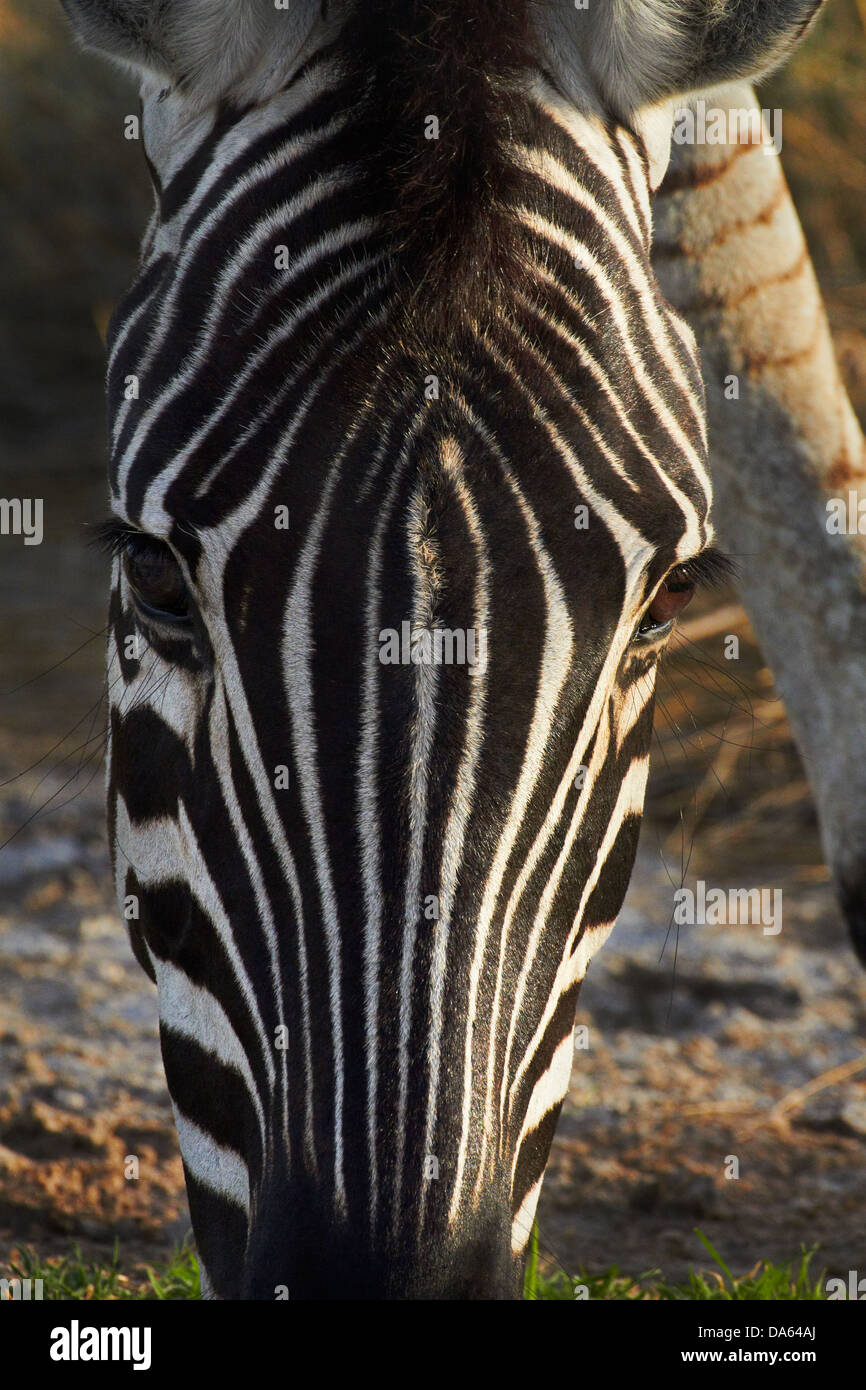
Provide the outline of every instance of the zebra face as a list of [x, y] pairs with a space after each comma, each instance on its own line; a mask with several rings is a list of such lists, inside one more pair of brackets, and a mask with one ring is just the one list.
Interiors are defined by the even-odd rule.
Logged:
[[[109, 820], [118, 891], [137, 958], [158, 984], [161, 1040], [206, 1288], [217, 1298], [514, 1296], [549, 1148], [571, 1069], [574, 1003], [590, 957], [612, 928], [632, 869], [646, 780], [655, 669], [678, 612], [702, 577], [713, 574], [702, 384], [691, 332], [663, 302], [650, 267], [650, 160], [642, 138], [587, 96], [581, 108], [527, 53], [526, 15], [486, 30], [483, 83], [463, 51], [473, 34], [451, 6], [454, 41], [435, 73], [411, 68], [423, 46], [369, 22], [310, 27], [244, 77], [215, 102], [184, 78], [146, 77], [143, 129], [157, 200], [137, 282], [111, 322], [109, 379], [114, 517], [104, 533], [115, 558], [111, 606]], [[471, 86], [470, 119], [412, 126], [434, 97], [446, 112], [461, 74]], [[272, 32], [274, 7], [239, 7]], [[446, 91], [424, 89], [443, 70]]]

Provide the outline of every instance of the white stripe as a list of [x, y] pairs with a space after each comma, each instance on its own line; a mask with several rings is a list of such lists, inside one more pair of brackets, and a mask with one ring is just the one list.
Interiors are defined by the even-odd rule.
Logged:
[[[231, 212], [239, 198], [270, 178], [276, 172], [286, 172], [294, 152], [299, 157], [307, 155], [317, 142], [323, 143], [333, 131], [338, 130], [345, 123], [341, 118], [312, 137], [308, 134], [303, 138], [290, 140], [267, 159], [254, 166], [234, 184], [226, 196], [184, 243], [182, 249], [177, 256], [172, 279], [162, 307], [162, 313], [138, 366], [138, 375], [145, 376], [164, 340], [167, 325], [171, 323], [176, 300], [187, 283], [187, 272], [201, 245], [220, 223], [224, 215]], [[112, 437], [117, 439], [131, 405], [125, 401], [118, 411]], [[154, 255], [159, 254], [158, 242], [154, 247]], [[223, 281], [230, 273], [230, 269], [223, 272]]]
[[573, 1031], [570, 1025], [568, 1030], [557, 1046], [547, 1068], [535, 1084], [524, 1119], [519, 1138], [514, 1150], [511, 1175], [512, 1191], [524, 1143], [528, 1135], [537, 1129], [551, 1110], [563, 1100], [569, 1085], [574, 1055]]
[[[210, 728], [212, 761], [217, 773], [224, 802], [240, 852], [251, 879], [259, 920], [263, 924], [268, 944], [268, 959], [277, 1019], [281, 1025], [288, 1025], [285, 997], [285, 981], [280, 968], [280, 951], [275, 922], [264, 883], [261, 867], [248, 829], [240, 810], [240, 804], [232, 778], [225, 687], [220, 685], [214, 695], [211, 707]], [[287, 1049], [279, 1049], [284, 1149], [289, 1153]]]
[[[596, 383], [604, 392], [616, 412], [624, 430], [684, 514], [685, 528], [676, 557], [681, 560], [692, 557], [703, 544], [701, 523], [692, 501], [677, 485], [660, 461], [657, 451], [649, 448], [636, 429], [624, 404], [600, 364], [587, 348], [586, 344], [579, 339], [548, 310], [541, 316], [537, 307], [520, 295], [521, 304], [532, 313], [540, 316], [549, 329], [562, 339], [591, 373]], [[550, 370], [547, 359], [539, 355], [539, 361], [543, 363], [545, 372]], [[557, 282], [540, 270], [539, 275], [550, 280], [560, 288]], [[531, 343], [522, 342], [522, 348], [534, 351]]]
[[558, 890], [565, 867], [571, 855], [578, 831], [583, 823], [595, 784], [607, 765], [611, 733], [609, 719], [599, 719], [597, 734], [586, 778], [577, 800], [568, 830], [564, 836], [563, 843], [541, 897], [527, 944], [515, 992], [506, 1044], [500, 1099], [500, 1118], [503, 1116], [509, 1069], [515, 1034], [533, 966], [547, 923], [547, 918]]
[[[589, 274], [608, 306], [617, 331], [617, 342], [626, 354], [637, 383], [646, 397], [656, 418], [663, 424], [689, 462], [705, 494], [708, 505], [712, 496], [711, 484], [705, 463], [657, 388], [653, 373], [647, 368], [643, 345], [636, 342], [632, 334], [629, 318], [605, 269], [587, 246], [546, 219], [534, 213], [524, 212], [521, 219], [536, 234], [544, 237], [563, 248], [572, 258], [579, 253], [581, 267]], [[641, 329], [646, 326], [642, 318]]]
[[[429, 770], [436, 729], [436, 697], [439, 681], [438, 666], [421, 661], [414, 667], [415, 709], [410, 732], [409, 819], [408, 871], [405, 884], [402, 947], [400, 965], [399, 1074], [395, 1136], [396, 1149], [392, 1225], [395, 1236], [399, 1228], [410, 1060], [409, 1051], [412, 1017], [413, 966], [421, 907], [421, 882], [424, 864], [424, 849], [428, 820]], [[420, 553], [424, 543], [428, 517], [420, 484], [410, 497], [406, 539], [413, 576], [413, 603], [411, 631], [432, 630], [436, 624], [436, 577], [426, 568]]]
[[[370, 1229], [374, 1228], [378, 1206], [377, 1110], [379, 1034], [378, 1015], [381, 984], [381, 940], [383, 892], [381, 877], [382, 848], [378, 804], [379, 717], [378, 682], [383, 669], [379, 661], [379, 611], [383, 540], [391, 518], [398, 485], [402, 479], [412, 444], [428, 412], [423, 406], [412, 421], [392, 475], [377, 522], [370, 551], [370, 564], [367, 576], [362, 660], [364, 668], [360, 714], [361, 736], [356, 778], [358, 816], [357, 822], [361, 851], [361, 867], [364, 886], [364, 977], [368, 1151], [370, 1163]], [[389, 436], [385, 434], [377, 463], [384, 459]], [[368, 474], [366, 487], [372, 482]]]
[[117, 838], [132, 863], [143, 888], [175, 880], [184, 869], [188, 891], [211, 923], [229, 962], [235, 983], [246, 1002], [259, 1042], [269, 1081], [273, 1084], [275, 1073], [270, 1040], [264, 1027], [256, 993], [236, 944], [231, 926], [184, 805], [179, 805], [177, 819], [161, 818], [133, 826], [122, 794], [118, 791], [116, 800]]
[[210, 991], [192, 982], [186, 974], [171, 962], [149, 953], [155, 969], [159, 994], [159, 1012], [161, 1022], [178, 1034], [196, 1043], [205, 1051], [216, 1057], [223, 1065], [233, 1068], [242, 1078], [258, 1120], [263, 1156], [268, 1152], [264, 1112], [249, 1060], [224, 1008]]
[[[116, 463], [117, 486], [122, 490], [126, 485], [130, 470], [143, 444], [168, 407], [200, 376], [206, 376], [211, 358], [218, 349], [217, 336], [236, 285], [255, 261], [268, 258], [273, 262], [275, 245], [285, 236], [286, 221], [297, 200], [284, 204], [258, 221], [214, 286], [207, 313], [200, 322], [191, 351], [141, 416], [121, 458]], [[272, 274], [293, 275], [312, 265], [327, 261], [336, 252], [361, 241], [371, 233], [374, 224], [364, 221], [345, 224], [316, 243], [292, 264], [291, 272], [272, 270]], [[173, 330], [172, 306], [165, 304], [159, 321], [167, 337]], [[112, 440], [117, 441], [123, 421], [119, 420]], [[147, 366], [138, 373], [146, 381]]]
[[185, 1116], [172, 1100], [172, 1105], [179, 1142], [185, 1165], [194, 1178], [206, 1188], [239, 1207], [249, 1216], [250, 1200], [249, 1170], [242, 1157], [235, 1151], [220, 1145], [206, 1132]]
[[[281, 321], [256, 352], [252, 354], [228, 390], [183, 447], [157, 475], [146, 494], [143, 510], [147, 511], [151, 524], [167, 530], [171, 519], [156, 519], [152, 495], [156, 487], [165, 492], [167, 482], [174, 481], [193, 454], [199, 451], [235, 404], [261, 367], [282, 343], [289, 349], [296, 336], [313, 331], [317, 320], [316, 316], [339, 289], [355, 280], [361, 281], [381, 262], [381, 255], [355, 261], [344, 271], [335, 275], [300, 302]], [[279, 395], [267, 398], [261, 408], [254, 413], [245, 427], [239, 431], [228, 449], [222, 447], [216, 452], [212, 466], [201, 477], [194, 494], [196, 500], [201, 499], [238, 454], [283, 404], [283, 396], [289, 392], [304, 368], [304, 360], [294, 356], [292, 370], [287, 370]], [[198, 366], [207, 370], [206, 357]]]
[[[430, 1072], [425, 1129], [424, 1154], [431, 1155], [439, 1096], [445, 991], [451, 922], [467, 827], [472, 808], [478, 762], [483, 742], [485, 709], [487, 692], [487, 671], [478, 670], [472, 680], [463, 749], [445, 831], [439, 872], [440, 886], [438, 918], [435, 922], [430, 984], [430, 1009], [431, 1023], [428, 1046]], [[466, 483], [459, 448], [454, 440], [446, 440], [442, 447], [443, 464], [462, 507], [477, 559], [477, 581], [474, 599], [474, 621], [477, 629], [486, 630], [489, 625], [489, 587], [491, 570], [489, 552], [476, 505]], [[424, 1183], [420, 1219], [422, 1224], [431, 1185]]]
[[596, 116], [588, 115], [562, 100], [558, 92], [541, 78], [535, 78], [530, 89], [532, 95], [540, 107], [542, 115], [564, 133], [582, 159], [586, 159], [610, 186], [617, 196], [620, 208], [639, 241], [645, 241], [644, 229], [631, 185], [627, 181], [602, 121]]
[[[482, 966], [495, 908], [510, 855], [522, 829], [523, 819], [541, 771], [544, 751], [550, 735], [553, 712], [571, 665], [574, 635], [561, 584], [541, 540], [540, 528], [532, 510], [492, 436], [470, 410], [477, 427], [496, 454], [522, 516], [545, 593], [545, 633], [538, 687], [521, 773], [509, 808], [508, 818], [499, 837], [476, 925], [476, 945], [470, 972], [470, 992], [467, 1013], [461, 1133], [455, 1182], [448, 1220], [455, 1222], [460, 1206], [463, 1175], [469, 1151], [472, 1090], [472, 1033], [477, 1011]], [[504, 953], [506, 927], [503, 923], [496, 995], [491, 1026], [491, 1048], [493, 1044]], [[482, 1164], [487, 1145], [486, 1129], [482, 1137]]]
[[564, 993], [581, 977], [578, 972], [580, 962], [578, 956], [572, 958], [570, 954], [575, 940], [580, 932], [586, 904], [599, 879], [626, 814], [640, 814], [643, 805], [648, 769], [648, 758], [644, 757], [633, 762], [621, 786], [615, 807], [607, 827], [593, 868], [583, 888], [580, 901], [547, 1003], [513, 1078], [509, 1093], [509, 1115], [519, 1086], [529, 1066]]
[[312, 585], [325, 525], [344, 459], [370, 408], [357, 415], [325, 482], [318, 508], [307, 533], [295, 572], [295, 577], [285, 611], [281, 655], [290, 723], [293, 760], [299, 776], [300, 794], [311, 843], [328, 952], [329, 995], [334, 1063], [334, 1171], [335, 1199], [338, 1210], [345, 1212], [344, 1138], [343, 1131], [344, 1074], [340, 919], [329, 859], [334, 847], [328, 844], [317, 757], [318, 737], [314, 718], [312, 696], [313, 682]]
[[[652, 279], [649, 260], [638, 257], [628, 239], [603, 207], [560, 161], [547, 152], [520, 147], [519, 152], [548, 184], [590, 213], [595, 224], [603, 230], [606, 237], [605, 250], [615, 252], [639, 301], [642, 310], [641, 327], [649, 332], [653, 344], [665, 369], [678, 386], [700, 431], [706, 429], [702, 397], [696, 393], [694, 382], [685, 377], [678, 351], [672, 350], [670, 325], [661, 311], [658, 287]], [[580, 249], [578, 264], [591, 270], [594, 259], [586, 244], [571, 237], [572, 244]], [[615, 295], [612, 282], [607, 281]]]
[[[526, 806], [541, 770], [544, 750], [552, 731], [557, 702], [569, 670], [573, 653], [573, 633], [558, 578], [552, 588], [545, 584], [547, 604], [546, 645], [534, 718], [523, 768], [507, 826], [499, 842], [480, 915], [482, 938], [486, 937], [511, 849], [518, 839]], [[485, 1122], [482, 1128], [481, 1155], [474, 1192], [477, 1197], [492, 1129], [492, 1103], [496, 1033], [499, 1018], [503, 973], [510, 925], [525, 888], [555, 828], [608, 690], [630, 632], [623, 627], [608, 653], [575, 752], [542, 827], [523, 866], [509, 900], [501, 928], [500, 949], [489, 1041]], [[644, 569], [646, 545], [639, 533], [593, 488], [574, 455], [538, 402], [534, 402], [535, 418], [547, 429], [553, 447], [569, 468], [576, 483], [622, 553], [626, 584], [625, 612], [634, 600], [634, 591]], [[541, 563], [553, 573], [549, 556], [541, 549], [536, 527], [533, 545], [539, 547]], [[474, 1020], [478, 978], [474, 979], [470, 1017]], [[464, 1099], [464, 1132], [467, 1125], [468, 1101]], [[498, 351], [485, 341], [492, 354], [502, 364]], [[563, 618], [568, 636], [567, 643], [561, 630]], [[520, 385], [512, 368], [515, 387]], [[477, 951], [476, 958], [480, 974], [480, 957]]]
[[541, 1190], [544, 1174], [542, 1174], [524, 1198], [518, 1211], [513, 1219], [511, 1248], [514, 1256], [520, 1256], [528, 1245], [532, 1232], [536, 1209]]

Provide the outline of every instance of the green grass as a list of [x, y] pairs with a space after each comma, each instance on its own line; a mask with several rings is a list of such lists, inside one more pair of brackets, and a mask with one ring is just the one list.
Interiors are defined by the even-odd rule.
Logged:
[[136, 1267], [130, 1274], [122, 1272], [119, 1261], [119, 1247], [116, 1242], [111, 1260], [107, 1262], [84, 1258], [76, 1245], [71, 1256], [40, 1260], [33, 1251], [24, 1249], [10, 1265], [11, 1275], [21, 1278], [43, 1279], [43, 1297], [48, 1300], [170, 1300], [198, 1299], [200, 1295], [199, 1270], [193, 1246], [189, 1242], [175, 1249], [168, 1261], [159, 1269], [144, 1265]]
[[622, 1274], [616, 1266], [601, 1274], [592, 1275], [583, 1270], [575, 1277], [561, 1272], [548, 1277], [538, 1273], [538, 1240], [536, 1227], [533, 1233], [524, 1289], [524, 1298], [532, 1300], [649, 1301], [781, 1301], [826, 1300], [825, 1271], [813, 1276], [808, 1268], [816, 1251], [801, 1250], [800, 1260], [777, 1266], [763, 1260], [747, 1275], [736, 1279], [706, 1236], [699, 1229], [695, 1232], [718, 1268], [708, 1274], [692, 1270], [686, 1283], [668, 1284], [662, 1278], [660, 1269], [651, 1270], [636, 1279]]
[[[575, 1301], [579, 1297], [595, 1301], [635, 1301], [658, 1300], [695, 1301], [790, 1301], [826, 1299], [824, 1271], [812, 1276], [809, 1267], [815, 1251], [802, 1251], [799, 1259], [777, 1267], [763, 1260], [747, 1275], [737, 1279], [702, 1232], [696, 1232], [717, 1268], [709, 1273], [692, 1271], [686, 1283], [667, 1284], [657, 1268], [635, 1278], [622, 1274], [615, 1265], [602, 1274], [546, 1275], [539, 1270], [538, 1228], [534, 1229], [526, 1271], [524, 1299], [531, 1300]], [[162, 1267], [140, 1266], [124, 1274], [117, 1244], [109, 1262], [86, 1259], [76, 1246], [70, 1256], [40, 1260], [32, 1250], [23, 1250], [10, 1266], [10, 1274], [21, 1278], [42, 1279], [45, 1300], [179, 1300], [200, 1298], [199, 1272], [193, 1245], [188, 1242], [176, 1249]]]

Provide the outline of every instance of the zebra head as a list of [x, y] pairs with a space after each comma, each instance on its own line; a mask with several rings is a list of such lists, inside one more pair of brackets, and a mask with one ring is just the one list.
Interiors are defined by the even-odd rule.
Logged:
[[109, 824], [117, 883], [136, 957], [158, 985], [161, 1039], [206, 1291], [217, 1297], [514, 1297], [558, 1111], [570, 1077], [575, 999], [590, 958], [612, 928], [631, 873], [645, 789], [655, 668], [676, 618], [697, 584], [723, 567], [712, 547], [703, 393], [693, 334], [663, 300], [650, 267], [651, 195], [666, 167], [674, 94], [758, 70], [781, 57], [816, 8], [813, 3], [609, 3], [500, 6], [480, 0], [393, 0], [325, 7], [302, 0], [65, 0], [81, 38], [142, 74], [141, 132], [157, 200], [136, 281], [110, 325], [111, 523]]

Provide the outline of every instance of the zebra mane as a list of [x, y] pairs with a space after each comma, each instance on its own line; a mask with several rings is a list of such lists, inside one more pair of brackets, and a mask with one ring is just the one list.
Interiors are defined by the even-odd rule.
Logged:
[[528, 0], [502, 5], [500, 0], [357, 0], [340, 40], [352, 88], [363, 91], [363, 156], [369, 177], [383, 194], [382, 203], [395, 264], [419, 299], [472, 312], [496, 301], [498, 287], [522, 281], [525, 271], [508, 205], [516, 201], [522, 175], [506, 153], [523, 75], [533, 63], [535, 40]]

